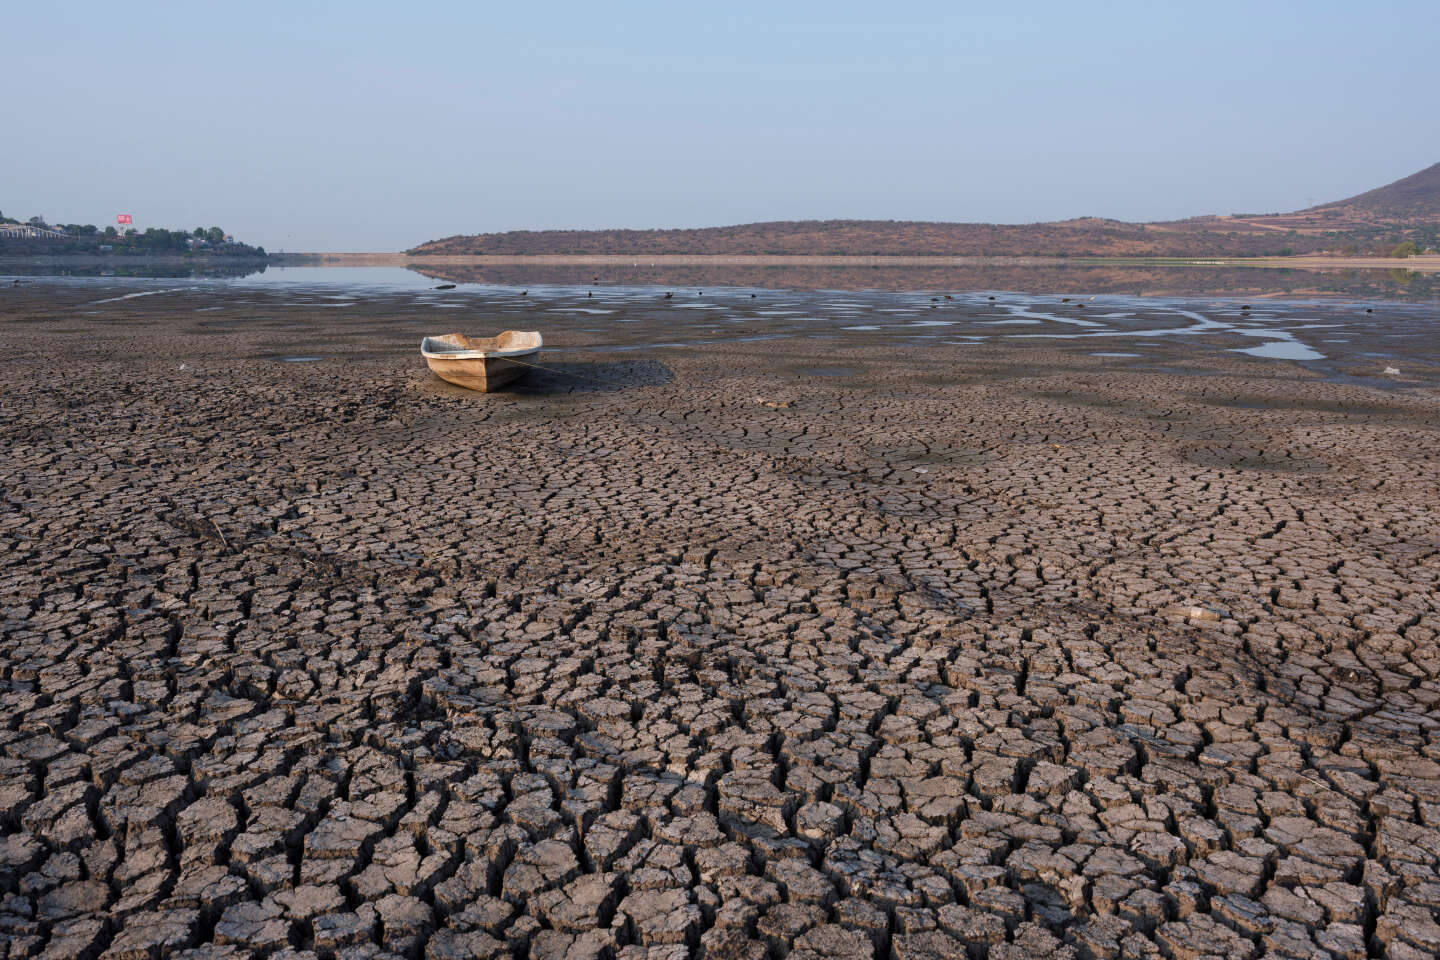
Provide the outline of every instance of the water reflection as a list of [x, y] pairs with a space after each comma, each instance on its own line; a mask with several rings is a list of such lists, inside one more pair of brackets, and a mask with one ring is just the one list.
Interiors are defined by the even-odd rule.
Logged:
[[235, 264], [204, 263], [136, 263], [110, 264], [92, 261], [72, 264], [57, 263], [54, 258], [37, 259], [6, 258], [0, 261], [0, 276], [6, 279], [47, 277], [169, 279], [222, 279], [261, 278], [270, 268], [267, 264], [252, 261]]
[[1233, 351], [1263, 358], [1302, 361], [1310, 361], [1326, 359], [1324, 354], [1294, 339], [1279, 339], [1254, 347], [1233, 349]]
[[[242, 277], [246, 282], [265, 285], [330, 286], [346, 288], [412, 290], [433, 290], [435, 283], [434, 279], [422, 273], [401, 267], [353, 266], [346, 267], [326, 266], [297, 266], [279, 265]], [[449, 291], [436, 291], [436, 298], [443, 298]]]

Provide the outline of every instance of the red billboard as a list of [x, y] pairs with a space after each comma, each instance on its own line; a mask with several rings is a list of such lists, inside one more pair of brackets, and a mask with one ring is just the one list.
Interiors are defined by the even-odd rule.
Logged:
[[132, 216], [129, 214], [119, 214], [116, 218], [117, 224], [132, 224]]

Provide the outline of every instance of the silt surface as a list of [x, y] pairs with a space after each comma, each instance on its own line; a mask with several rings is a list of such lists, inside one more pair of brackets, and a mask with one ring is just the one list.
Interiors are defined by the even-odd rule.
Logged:
[[[1262, 359], [1239, 305], [1085, 304], [1091, 314], [1129, 312], [1127, 334], [1098, 339], [1016, 338], [1036, 312], [1043, 332], [1086, 333], [1060, 301], [727, 291], [487, 290], [462, 296], [113, 283], [25, 284], [0, 291], [0, 951], [8, 957], [534, 957], [708, 958], [1428, 957], [1440, 950], [1440, 542], [1439, 411], [1428, 314], [1416, 308], [1266, 306], [1276, 322], [1332, 324], [1322, 362]], [[510, 392], [481, 396], [435, 381], [417, 355], [421, 334], [541, 329], [545, 364]], [[1176, 309], [1235, 325], [1201, 338], [1154, 333], [1194, 320]]]

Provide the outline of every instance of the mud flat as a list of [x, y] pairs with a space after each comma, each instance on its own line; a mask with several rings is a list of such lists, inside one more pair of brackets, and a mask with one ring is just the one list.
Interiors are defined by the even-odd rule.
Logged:
[[[1237, 305], [1089, 305], [1090, 327], [1058, 302], [698, 291], [665, 302], [655, 290], [368, 294], [211, 286], [33, 283], [0, 295], [0, 933], [6, 956], [711, 958], [1430, 957], [1440, 950], [1440, 472], [1433, 310], [1269, 306], [1248, 319]], [[511, 394], [473, 395], [430, 379], [415, 350], [421, 332], [544, 329], [550, 368]], [[1323, 359], [1289, 362], [1235, 351], [1296, 341]]]

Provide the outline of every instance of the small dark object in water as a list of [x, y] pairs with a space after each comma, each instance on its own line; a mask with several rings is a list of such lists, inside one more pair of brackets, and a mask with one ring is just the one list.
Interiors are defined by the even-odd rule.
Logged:
[[673, 292], [667, 292], [664, 297], [664, 299], [671, 299], [673, 296]]
[[1366, 308], [1366, 312], [1367, 314], [1371, 314], [1373, 313], [1373, 309], [1371, 308]]
[[954, 300], [953, 296], [949, 295], [945, 295], [944, 298], [946, 300]]
[[521, 296], [527, 296], [528, 294], [528, 288], [527, 290], [523, 290], [520, 295]]
[[753, 293], [750, 296], [751, 299], [753, 299], [757, 298], [757, 295]]
[[995, 296], [992, 295], [988, 297], [988, 300], [992, 301], [997, 300]]
[[1062, 298], [1062, 303], [1068, 303], [1070, 302], [1070, 298], [1066, 297], [1067, 298]]
[[1248, 304], [1244, 304], [1246, 305], [1242, 305], [1241, 310], [1243, 311], [1247, 311], [1251, 309], [1251, 306]]
[[453, 283], [446, 283], [438, 285], [433, 289], [440, 290], [445, 290], [454, 289], [457, 285]]
[[697, 290], [697, 296], [703, 296], [703, 290]]
[[593, 292], [591, 291], [587, 291], [587, 298], [592, 298], [593, 296]]
[[12, 283], [12, 287], [17, 287], [21, 286], [21, 282], [19, 279], [15, 279]]

